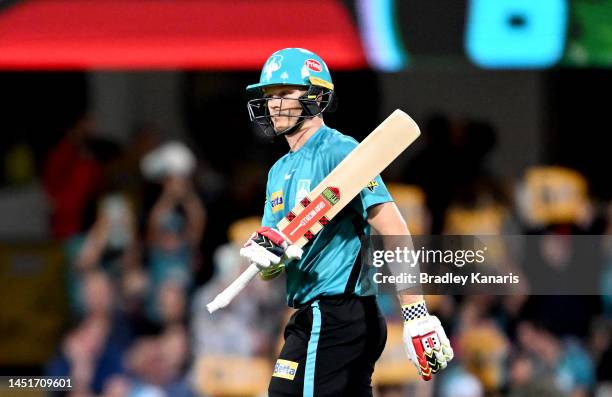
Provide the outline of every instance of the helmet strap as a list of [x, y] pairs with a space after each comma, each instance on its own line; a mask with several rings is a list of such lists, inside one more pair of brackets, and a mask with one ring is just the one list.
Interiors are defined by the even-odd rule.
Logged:
[[313, 117], [301, 116], [299, 121], [298, 121], [291, 127], [290, 127], [283, 131], [279, 132], [274, 131], [275, 136], [278, 137], [286, 135], [290, 135], [298, 131], [301, 126], [306, 119], [308, 118], [309, 119]]

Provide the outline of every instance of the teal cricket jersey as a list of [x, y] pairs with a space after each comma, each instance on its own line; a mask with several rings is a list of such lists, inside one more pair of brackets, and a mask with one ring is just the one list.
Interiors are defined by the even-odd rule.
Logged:
[[[393, 200], [381, 178], [377, 176], [330, 223], [321, 230], [314, 240], [304, 247], [304, 254], [301, 260], [288, 263], [286, 269], [287, 304], [295, 308], [320, 296], [351, 294], [363, 296], [376, 294], [375, 285], [367, 281], [373, 279], [367, 275], [373, 270], [371, 266], [362, 267], [360, 259], [361, 236], [369, 234], [370, 228], [366, 221], [368, 207]], [[263, 226], [275, 227], [282, 218], [329, 174], [358, 144], [356, 140], [324, 125], [296, 152], [290, 152], [279, 159], [270, 170], [268, 176], [265, 207], [262, 222]]]

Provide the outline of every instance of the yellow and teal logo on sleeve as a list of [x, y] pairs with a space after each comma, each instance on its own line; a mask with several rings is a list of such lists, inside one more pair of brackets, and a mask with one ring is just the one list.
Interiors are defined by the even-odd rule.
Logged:
[[297, 372], [298, 364], [299, 363], [291, 361], [280, 359], [278, 359], [276, 363], [274, 368], [273, 377], [277, 377], [289, 380], [293, 380]]
[[376, 180], [372, 180], [368, 183], [367, 187], [370, 192], [374, 192], [379, 185], [377, 181]]
[[275, 213], [284, 209], [284, 203], [283, 192], [284, 191], [281, 190], [274, 192], [271, 194], [270, 201], [272, 209], [272, 212]]

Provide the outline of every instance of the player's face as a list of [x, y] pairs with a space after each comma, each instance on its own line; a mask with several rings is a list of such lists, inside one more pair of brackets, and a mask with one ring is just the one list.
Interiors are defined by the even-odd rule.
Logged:
[[303, 95], [306, 91], [296, 86], [280, 86], [276, 87], [269, 87], [264, 90], [264, 97], [269, 98], [267, 105], [275, 131], [280, 132], [284, 131], [294, 126], [298, 120], [303, 110], [298, 98]]

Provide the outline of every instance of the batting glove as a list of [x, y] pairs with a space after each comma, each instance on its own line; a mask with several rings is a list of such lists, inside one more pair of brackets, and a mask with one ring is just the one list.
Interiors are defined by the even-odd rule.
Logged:
[[296, 259], [301, 259], [303, 251], [300, 247], [289, 243], [287, 238], [279, 231], [275, 229], [267, 227], [261, 227], [249, 238], [240, 251], [240, 255], [248, 259], [251, 263], [256, 265], [261, 270], [266, 269], [273, 265], [277, 265], [285, 261], [290, 261]]
[[403, 336], [404, 346], [409, 358], [415, 365], [420, 376], [426, 381], [431, 380], [432, 375], [445, 368], [452, 359], [454, 355], [453, 350], [438, 317], [429, 315], [423, 300], [419, 302], [402, 306], [402, 312], [404, 320], [404, 329]]

